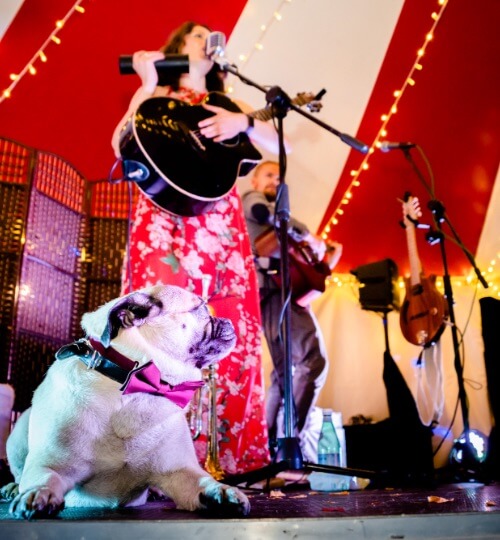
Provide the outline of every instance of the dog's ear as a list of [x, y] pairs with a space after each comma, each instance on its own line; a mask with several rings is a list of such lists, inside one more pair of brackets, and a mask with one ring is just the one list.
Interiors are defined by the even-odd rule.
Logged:
[[109, 312], [108, 317], [108, 322], [101, 337], [101, 342], [105, 347], [109, 346], [111, 340], [115, 338], [120, 328], [129, 328], [133, 326], [140, 326], [149, 318], [154, 317], [160, 313], [162, 306], [162, 302], [156, 298], [143, 293], [132, 293], [116, 303]]

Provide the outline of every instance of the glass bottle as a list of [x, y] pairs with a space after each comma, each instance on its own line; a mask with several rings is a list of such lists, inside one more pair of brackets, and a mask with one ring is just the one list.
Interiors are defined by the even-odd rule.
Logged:
[[317, 458], [318, 456], [318, 464], [323, 465], [330, 465], [339, 467], [341, 465], [340, 442], [335, 429], [332, 419], [332, 409], [323, 409], [323, 421], [320, 435], [318, 443]]

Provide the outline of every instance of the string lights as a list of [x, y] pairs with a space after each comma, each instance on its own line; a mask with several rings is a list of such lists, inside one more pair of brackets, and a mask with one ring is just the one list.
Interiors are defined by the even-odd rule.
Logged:
[[416, 83], [416, 78], [423, 67], [422, 62], [422, 58], [425, 54], [428, 45], [433, 40], [436, 28], [440, 20], [449, 0], [438, 0], [438, 10], [431, 13], [431, 18], [433, 22], [430, 30], [426, 34], [422, 46], [418, 49], [415, 60], [401, 88], [394, 91], [394, 100], [387, 113], [383, 114], [381, 117], [382, 124], [377, 134], [368, 151], [357, 170], [352, 170], [350, 173], [352, 179], [349, 185], [335, 210], [334, 210], [328, 223], [321, 233], [322, 238], [327, 240], [332, 227], [338, 224], [340, 216], [344, 214], [345, 210], [344, 207], [349, 204], [353, 196], [354, 189], [361, 185], [360, 178], [363, 172], [369, 169], [369, 160], [374, 151], [381, 147], [381, 141], [387, 137], [387, 127], [391, 119], [398, 111], [398, 107], [404, 93], [408, 87], [413, 87]]
[[[352, 179], [328, 223], [321, 233], [323, 239], [327, 240], [332, 227], [338, 224], [340, 218], [345, 212], [345, 207], [352, 201], [354, 189], [361, 185], [360, 178], [363, 172], [369, 169], [369, 160], [374, 151], [381, 147], [381, 141], [387, 137], [387, 127], [393, 116], [397, 113], [400, 101], [407, 88], [415, 85], [418, 74], [423, 68], [422, 59], [425, 54], [427, 47], [434, 37], [436, 28], [447, 6], [448, 0], [438, 0], [439, 9], [431, 13], [432, 24], [431, 28], [426, 34], [422, 46], [418, 49], [415, 60], [401, 88], [394, 91], [394, 100], [387, 113], [381, 116], [381, 126], [367, 153], [357, 169], [350, 172]], [[483, 276], [488, 284], [487, 290], [478, 282], [477, 277], [473, 271], [465, 278], [454, 278], [453, 281], [456, 286], [477, 286], [478, 297], [487, 296], [492, 296], [500, 298], [500, 252], [498, 252], [495, 259], [491, 260], [483, 272]], [[340, 287], [346, 284], [353, 285], [356, 279], [348, 276], [333, 275], [329, 283]], [[404, 289], [405, 285], [403, 278], [399, 278], [398, 286]], [[436, 286], [443, 288], [438, 279]]]
[[63, 18], [56, 21], [54, 29], [41, 46], [27, 63], [23, 69], [18, 73], [14, 73], [10, 74], [11, 84], [4, 90], [0, 96], [0, 103], [11, 97], [14, 89], [20, 81], [26, 74], [34, 75], [38, 72], [35, 66], [36, 62], [46, 63], [48, 58], [45, 51], [50, 44], [61, 45], [61, 38], [57, 35], [59, 32], [65, 25], [68, 19], [76, 12], [82, 14], [86, 11], [81, 5], [84, 0], [77, 0]]
[[[496, 258], [491, 260], [486, 270], [482, 270], [482, 274], [488, 285], [486, 290], [477, 278], [476, 274], [472, 269], [466, 277], [455, 276], [451, 276], [451, 283], [453, 287], [476, 287], [476, 293], [477, 298], [488, 297], [500, 298], [500, 251], [496, 253]], [[348, 274], [333, 273], [326, 280], [327, 287], [342, 287], [347, 286], [354, 289], [356, 296], [361, 285], [355, 276]], [[397, 279], [397, 286], [400, 290], [401, 297], [404, 297], [406, 284], [404, 276]], [[436, 288], [442, 293], [444, 293], [444, 286], [442, 278], [436, 278]]]
[[[397, 114], [399, 105], [404, 93], [408, 88], [416, 85], [419, 73], [423, 68], [423, 60], [427, 47], [434, 37], [437, 26], [440, 21], [449, 0], [437, 0], [437, 9], [431, 13], [432, 24], [430, 29], [425, 35], [422, 46], [417, 50], [416, 57], [402, 86], [393, 92], [394, 100], [387, 113], [381, 116], [381, 126], [367, 153], [357, 169], [350, 172], [352, 179], [339, 204], [334, 211], [330, 220], [321, 233], [323, 239], [328, 239], [331, 227], [337, 225], [340, 217], [345, 214], [345, 206], [349, 204], [353, 198], [355, 189], [361, 185], [360, 178], [363, 172], [369, 170], [369, 159], [376, 149], [380, 148], [382, 140], [386, 139], [388, 125], [393, 116]], [[275, 23], [283, 21], [283, 9], [286, 4], [290, 4], [293, 0], [281, 0], [267, 22], [260, 25], [258, 36], [247, 53], [238, 54], [239, 65], [244, 66], [254, 54], [264, 50], [265, 37]], [[500, 251], [494, 260], [490, 261], [487, 270], [483, 272], [484, 277], [490, 287], [486, 290], [478, 282], [479, 296], [492, 295], [500, 298]], [[349, 274], [332, 274], [327, 280], [327, 285], [339, 287], [346, 285], [356, 287], [358, 283], [355, 277]], [[477, 282], [477, 276], [471, 274], [467, 277], [451, 278], [455, 286], [470, 286]], [[405, 289], [405, 283], [401, 276], [398, 281], [399, 289]], [[234, 90], [230, 84], [226, 90], [230, 93]], [[442, 287], [438, 280], [437, 287]]]
[[[251, 48], [247, 53], [240, 53], [238, 56], [239, 64], [242, 68], [247, 63], [256, 51], [263, 51], [264, 47], [263, 43], [265, 35], [267, 34], [275, 22], [281, 22], [283, 18], [282, 9], [285, 4], [290, 4], [293, 0], [281, 0], [281, 2], [273, 13], [268, 22], [260, 25], [260, 32], [255, 42]], [[232, 93], [233, 89], [232, 85], [228, 85], [227, 90], [228, 93]]]

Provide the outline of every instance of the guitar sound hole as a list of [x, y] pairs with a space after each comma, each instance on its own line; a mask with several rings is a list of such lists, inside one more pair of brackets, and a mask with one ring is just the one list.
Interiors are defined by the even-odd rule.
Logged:
[[412, 294], [414, 295], [418, 295], [422, 294], [424, 289], [423, 288], [422, 284], [419, 283], [419, 284], [413, 286], [412, 289]]

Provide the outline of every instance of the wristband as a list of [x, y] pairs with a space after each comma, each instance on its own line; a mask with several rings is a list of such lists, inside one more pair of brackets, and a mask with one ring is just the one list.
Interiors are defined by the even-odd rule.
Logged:
[[247, 115], [248, 123], [248, 125], [245, 131], [247, 134], [253, 130], [255, 123], [255, 121], [253, 117], [249, 115]]

